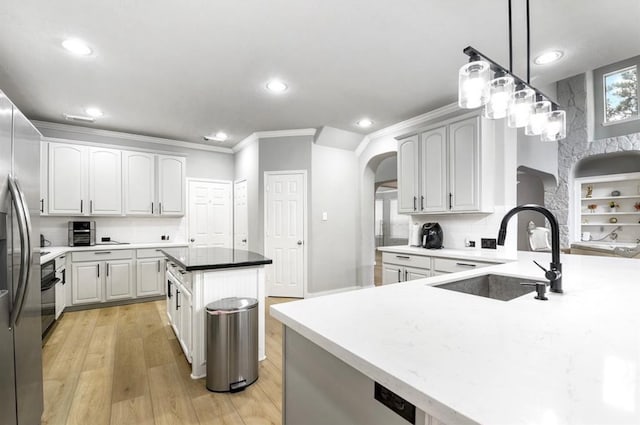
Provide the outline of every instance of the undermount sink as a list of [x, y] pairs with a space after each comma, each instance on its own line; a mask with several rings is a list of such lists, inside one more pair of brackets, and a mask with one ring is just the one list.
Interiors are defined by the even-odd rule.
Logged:
[[521, 285], [522, 282], [534, 284], [539, 282], [532, 280], [492, 274], [489, 274], [437, 285], [433, 287], [474, 295], [504, 301], [508, 301], [535, 291], [535, 287], [531, 286]]

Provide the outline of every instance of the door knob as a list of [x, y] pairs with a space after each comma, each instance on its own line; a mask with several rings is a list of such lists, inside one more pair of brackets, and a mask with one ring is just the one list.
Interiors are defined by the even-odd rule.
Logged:
[[195, 242], [195, 238], [191, 238], [190, 241], [191, 242]]
[[304, 243], [300, 240], [298, 240], [297, 243], [297, 245], [301, 245]]

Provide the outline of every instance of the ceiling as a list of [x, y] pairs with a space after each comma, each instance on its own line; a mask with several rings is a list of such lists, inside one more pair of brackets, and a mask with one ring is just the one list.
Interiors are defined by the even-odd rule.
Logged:
[[[365, 134], [455, 101], [457, 94], [457, 69], [467, 60], [461, 50], [469, 44], [507, 66], [507, 0], [375, 0], [241, 0], [164, 0], [142, 1], [118, 0], [5, 1], [0, 8], [0, 88], [6, 92], [31, 119], [65, 123], [62, 113], [83, 114], [86, 107], [96, 105], [106, 113], [90, 127], [203, 143], [202, 137], [222, 130], [230, 135], [227, 143], [205, 142], [230, 147], [253, 132], [327, 126]], [[537, 0], [532, 3], [532, 56], [551, 48], [563, 49], [565, 57], [554, 65], [532, 67], [533, 84], [542, 85], [640, 53], [640, 2], [636, 0]], [[517, 75], [524, 76], [524, 0], [513, 0]], [[69, 36], [84, 39], [95, 52], [89, 57], [76, 57], [62, 49], [60, 43]], [[274, 95], [264, 90], [267, 80], [278, 77], [290, 85], [286, 94]], [[366, 115], [375, 122], [367, 131], [355, 126], [355, 122]]]

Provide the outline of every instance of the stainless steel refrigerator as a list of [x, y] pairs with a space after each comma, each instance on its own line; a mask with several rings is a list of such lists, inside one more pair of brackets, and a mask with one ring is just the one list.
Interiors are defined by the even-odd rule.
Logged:
[[0, 424], [5, 425], [33, 425], [40, 424], [43, 407], [43, 378], [42, 373], [40, 267], [39, 262], [39, 188], [40, 160], [39, 156], [41, 135], [0, 90], [0, 413]]

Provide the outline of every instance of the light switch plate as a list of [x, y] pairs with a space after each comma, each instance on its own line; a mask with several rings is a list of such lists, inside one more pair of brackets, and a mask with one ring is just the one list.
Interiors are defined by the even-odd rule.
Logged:
[[328, 219], [328, 213], [326, 212], [322, 212], [322, 221], [327, 221]]

